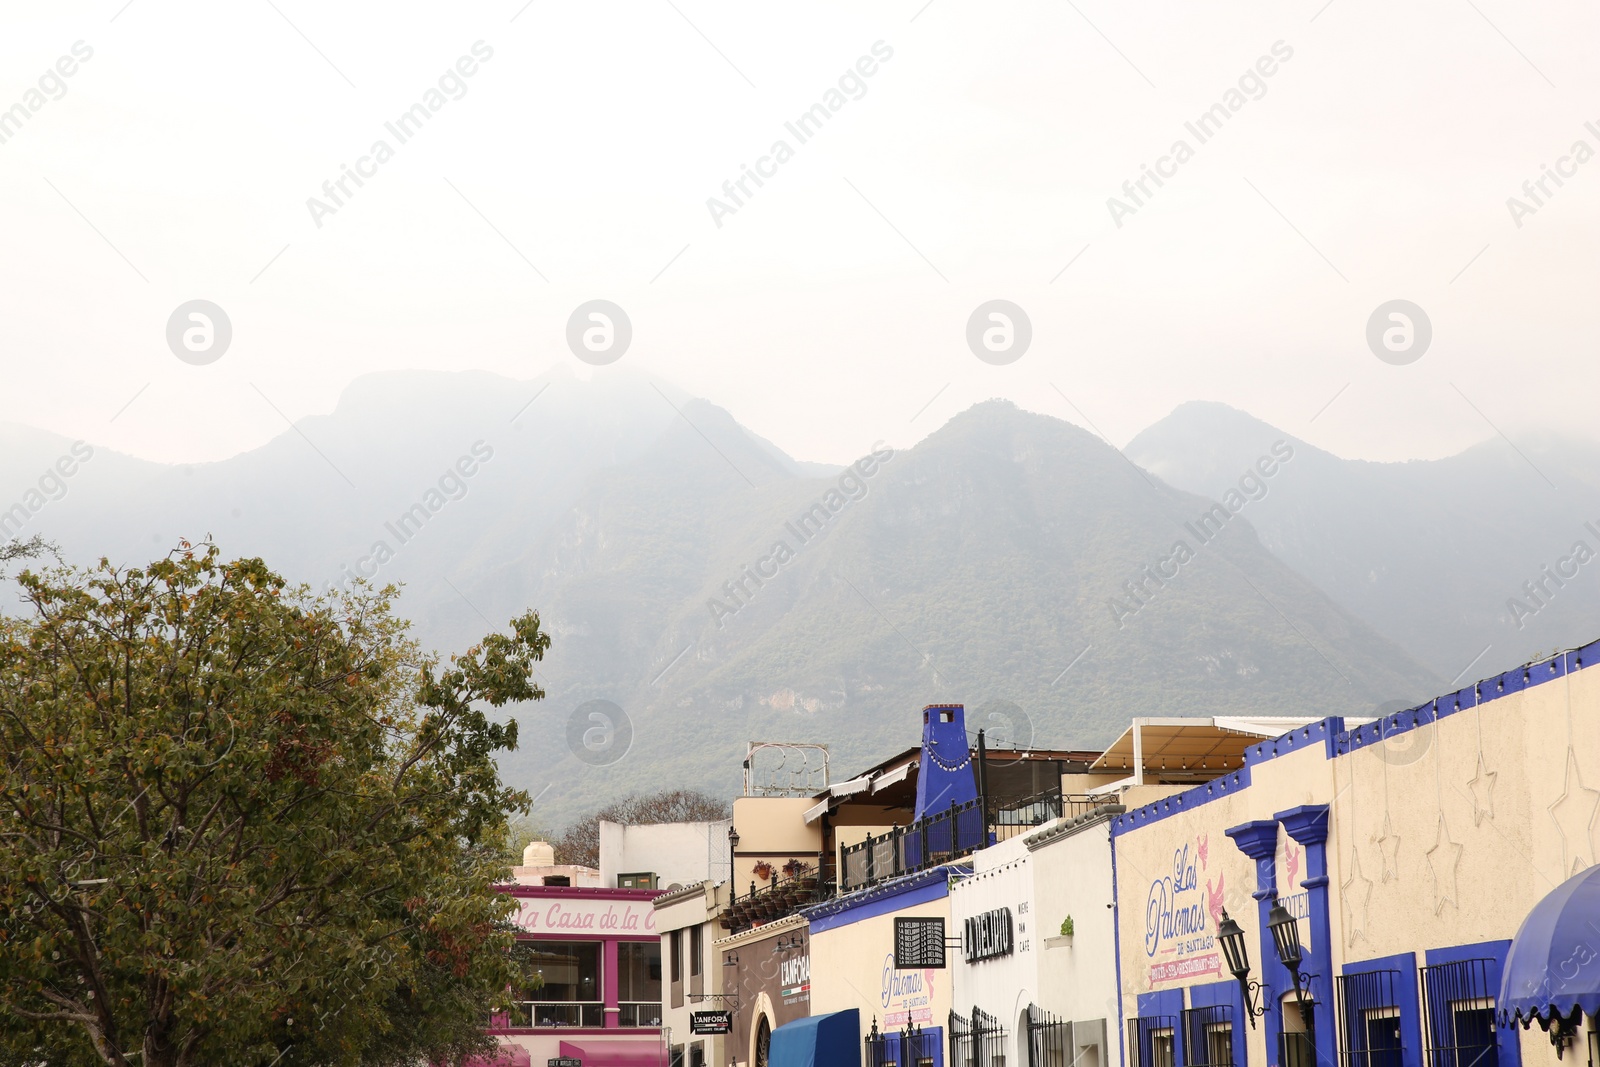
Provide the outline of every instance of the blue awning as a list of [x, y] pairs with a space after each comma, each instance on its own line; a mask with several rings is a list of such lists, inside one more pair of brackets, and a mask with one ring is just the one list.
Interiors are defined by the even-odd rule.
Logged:
[[1536, 1019], [1546, 1030], [1557, 1018], [1570, 1019], [1577, 1008], [1588, 1014], [1600, 1013], [1600, 866], [1593, 866], [1564, 882], [1535, 905], [1522, 924], [1505, 959], [1498, 1008], [1503, 1027], [1519, 1021], [1525, 1029]]
[[769, 1067], [860, 1067], [861, 1045], [862, 1040], [858, 1009], [849, 1010], [810, 1017], [785, 1024], [772, 1032], [769, 1050]]

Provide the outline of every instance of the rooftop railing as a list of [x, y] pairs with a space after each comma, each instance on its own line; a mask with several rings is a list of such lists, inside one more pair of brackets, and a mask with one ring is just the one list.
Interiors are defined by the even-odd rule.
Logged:
[[863, 842], [843, 848], [839, 891], [846, 892], [899, 876], [929, 869], [969, 854], [987, 844], [987, 833], [979, 801], [973, 800], [927, 816], [909, 826], [892, 828], [889, 833], [876, 837], [869, 836]]

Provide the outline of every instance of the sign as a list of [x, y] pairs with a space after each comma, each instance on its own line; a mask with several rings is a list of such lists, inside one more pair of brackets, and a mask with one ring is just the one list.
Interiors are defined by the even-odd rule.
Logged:
[[1013, 932], [1012, 915], [1009, 908], [998, 908], [969, 917], [964, 922], [963, 948], [966, 961], [970, 963], [1008, 955], [1013, 952]]
[[1145, 912], [1144, 948], [1150, 964], [1149, 981], [1151, 985], [1221, 973], [1215, 934], [1225, 899], [1225, 872], [1219, 872], [1213, 881], [1208, 871], [1209, 843], [1209, 834], [1177, 847], [1171, 855], [1170, 872], [1150, 882]]
[[945, 920], [941, 917], [894, 917], [894, 945], [893, 964], [895, 969], [903, 970], [946, 967], [945, 950]]
[[730, 1034], [732, 1027], [732, 1010], [719, 1010], [717, 1011], [701, 1011], [691, 1012], [691, 1033], [695, 1035], [715, 1035]]
[[554, 1057], [547, 1060], [548, 1067], [582, 1067], [582, 1063], [581, 1059], [573, 1057]]
[[[899, 1028], [909, 1024], [933, 1025], [932, 1007], [937, 970], [931, 967], [915, 970], [897, 968], [893, 955], [885, 955], [883, 968], [881, 998], [884, 1026], [891, 1028]], [[941, 938], [940, 944], [942, 953], [943, 942]], [[937, 920], [942, 928], [942, 920]]]
[[656, 933], [654, 909], [651, 901], [594, 899], [581, 898], [560, 900], [545, 898], [518, 898], [518, 912], [513, 921], [523, 932], [552, 935], [575, 935], [587, 938], [610, 936], [634, 937]]
[[779, 978], [781, 985], [780, 993], [785, 1003], [792, 1003], [793, 999], [802, 996], [809, 997], [810, 985], [810, 958], [808, 954], [781, 961], [779, 972]]

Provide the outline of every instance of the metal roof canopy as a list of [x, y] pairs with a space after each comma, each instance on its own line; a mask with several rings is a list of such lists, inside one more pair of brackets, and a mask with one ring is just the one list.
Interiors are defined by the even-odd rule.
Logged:
[[1091, 770], [1130, 770], [1130, 784], [1142, 784], [1145, 770], [1169, 773], [1224, 771], [1242, 765], [1246, 749], [1263, 740], [1276, 738], [1295, 729], [1320, 721], [1320, 717], [1161, 717], [1133, 719], [1129, 728], [1093, 762]]

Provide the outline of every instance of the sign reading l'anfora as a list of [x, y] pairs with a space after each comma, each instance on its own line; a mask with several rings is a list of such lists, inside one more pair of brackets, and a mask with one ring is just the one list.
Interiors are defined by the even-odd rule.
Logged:
[[967, 962], [971, 963], [1011, 954], [1013, 950], [1013, 932], [1012, 915], [1009, 908], [999, 908], [972, 916], [965, 920], [963, 942], [964, 957]]

